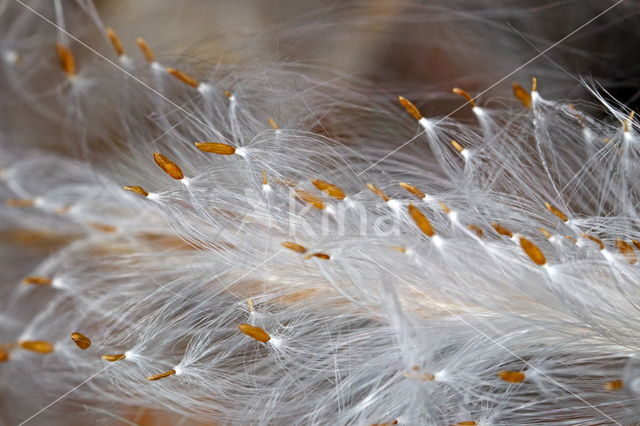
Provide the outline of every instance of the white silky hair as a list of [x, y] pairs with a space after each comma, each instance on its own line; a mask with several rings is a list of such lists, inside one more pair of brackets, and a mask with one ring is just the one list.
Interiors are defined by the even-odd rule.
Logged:
[[[640, 415], [639, 310], [639, 262], [640, 134], [630, 110], [587, 82], [596, 102], [572, 102], [546, 96], [543, 69], [538, 74], [538, 86], [516, 100], [506, 96], [478, 99], [466, 118], [426, 114], [438, 95], [401, 93], [418, 104], [426, 117], [417, 122], [392, 96], [344, 72], [285, 61], [211, 65], [157, 52], [151, 63], [127, 44], [125, 58], [116, 56], [102, 38], [103, 22], [91, 1], [26, 3], [31, 9], [7, 0], [0, 2], [3, 11], [1, 153], [2, 280], [0, 306], [0, 407], [6, 424], [180, 424], [404, 424], [409, 425], [636, 424]], [[74, 53], [76, 71], [65, 73], [57, 63], [56, 41]], [[158, 152], [180, 167], [183, 176], [173, 176], [153, 161]], [[234, 151], [230, 156], [203, 152], [194, 143], [214, 142]], [[427, 11], [461, 19], [453, 6], [440, 2]], [[91, 347], [82, 351], [69, 336], [77, 331], [91, 339]], [[27, 349], [24, 341], [52, 344], [51, 354]], [[192, 86], [166, 71], [171, 66], [196, 80]], [[267, 342], [241, 329], [244, 323], [268, 334]], [[101, 46], [93, 53], [68, 34]], [[28, 277], [42, 277], [46, 285], [21, 284]], [[113, 363], [101, 355], [124, 354]], [[165, 372], [172, 374], [152, 381], [146, 378]], [[122, 186], [141, 186], [137, 194]]]

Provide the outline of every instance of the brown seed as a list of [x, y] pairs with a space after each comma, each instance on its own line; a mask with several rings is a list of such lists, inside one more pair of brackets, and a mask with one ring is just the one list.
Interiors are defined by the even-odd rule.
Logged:
[[629, 243], [619, 238], [616, 241], [616, 245], [620, 252], [627, 260], [631, 264], [637, 263], [637, 258], [634, 249]]
[[623, 131], [626, 132], [624, 133], [629, 132], [631, 124], [633, 123], [634, 115], [635, 115], [635, 111], [631, 111], [627, 119], [624, 120], [623, 125]]
[[432, 375], [434, 374], [428, 372], [424, 372], [420, 373], [421, 368], [417, 365], [412, 367], [412, 371], [404, 373], [403, 376], [407, 378], [417, 379], [425, 381], [431, 381], [435, 380], [435, 375]]
[[167, 173], [170, 177], [174, 179], [179, 180], [185, 178], [179, 166], [165, 156], [161, 154], [156, 152], [154, 155], [154, 159], [157, 165]]
[[76, 74], [74, 57], [69, 49], [65, 46], [59, 43], [56, 46], [61, 68], [69, 76], [73, 76]]
[[146, 197], [150, 194], [140, 186], [124, 186], [123, 189], [139, 194], [145, 197]]
[[623, 380], [614, 380], [605, 384], [605, 389], [608, 391], [612, 391], [619, 390], [623, 389], [624, 385], [624, 384]]
[[7, 207], [19, 208], [30, 207], [34, 206], [35, 202], [35, 200], [31, 199], [8, 199], [5, 203]]
[[511, 383], [521, 383], [525, 381], [526, 377], [526, 376], [523, 372], [517, 371], [499, 371], [497, 374], [503, 381]]
[[312, 184], [319, 190], [323, 191], [333, 198], [339, 200], [343, 200], [346, 196], [344, 192], [338, 187], [325, 181], [319, 180], [312, 180]]
[[475, 100], [471, 97], [469, 93], [464, 90], [460, 89], [461, 88], [454, 87], [452, 90], [453, 93], [460, 96], [464, 97], [471, 106], [471, 107], [475, 107], [476, 105]]
[[268, 121], [273, 130], [278, 130], [279, 128], [278, 124], [277, 124], [273, 118], [269, 118], [269, 120]]
[[9, 352], [4, 349], [5, 348], [0, 347], [0, 362], [7, 362], [9, 359]]
[[200, 150], [204, 152], [217, 154], [220, 155], [232, 155], [236, 152], [236, 148], [230, 145], [222, 143], [210, 142], [205, 142], [203, 143], [195, 143], [195, 146]]
[[154, 61], [154, 55], [152, 51], [144, 39], [140, 37], [136, 38], [136, 42], [139, 47], [144, 55], [146, 59], [149, 63], [153, 63]]
[[439, 205], [445, 214], [449, 214], [451, 211], [447, 205], [443, 202], [439, 201], [441, 202], [438, 202]]
[[407, 99], [401, 96], [399, 96], [399, 101], [401, 104], [411, 116], [417, 120], [423, 119], [422, 115], [416, 106]]
[[23, 279], [23, 283], [26, 284], [38, 285], [43, 286], [52, 284], [52, 279], [50, 278], [39, 276], [30, 276]]
[[285, 241], [281, 243], [282, 246], [288, 249], [302, 254], [306, 252], [307, 250], [305, 247], [299, 244], [293, 242]]
[[525, 90], [522, 86], [514, 82], [512, 86], [514, 95], [527, 109], [531, 109], [532, 102], [532, 98], [530, 93]]
[[262, 184], [264, 185], [268, 185], [268, 183], [267, 172], [263, 170], [261, 173], [262, 175]]
[[118, 56], [123, 56], [125, 53], [123, 46], [120, 39], [119, 38], [113, 29], [107, 26], [106, 31], [107, 35], [112, 44], [117, 55]]
[[295, 191], [296, 198], [300, 199], [300, 200], [310, 204], [314, 207], [321, 210], [324, 208], [324, 204], [321, 199], [316, 196], [308, 191], [300, 190]]
[[313, 258], [317, 258], [325, 260], [330, 260], [331, 258], [329, 254], [323, 253], [313, 253], [306, 256], [305, 257], [306, 260]]
[[459, 422], [455, 425], [458, 426], [475, 426], [478, 424], [474, 421], [465, 421], [463, 422]]
[[71, 334], [71, 338], [80, 349], [85, 350], [91, 346], [91, 340], [86, 336], [81, 333], [77, 332], [75, 332]]
[[263, 329], [249, 324], [239, 324], [238, 327], [242, 333], [243, 333], [263, 343], [267, 343], [270, 339], [270, 335]]
[[391, 199], [384, 193], [384, 192], [372, 184], [368, 183], [366, 187], [370, 190], [384, 201], [387, 202]]
[[95, 222], [88, 222], [88, 225], [99, 231], [106, 233], [112, 233], [116, 232], [117, 228], [113, 226], [99, 223]]
[[198, 88], [199, 84], [198, 80], [192, 77], [181, 71], [174, 68], [167, 68], [166, 70], [169, 74], [173, 76], [182, 82], [194, 88]]
[[582, 237], [591, 241], [597, 244], [600, 250], [604, 250], [605, 249], [605, 245], [602, 240], [598, 238], [585, 233], [581, 235]]
[[520, 241], [520, 245], [524, 251], [535, 264], [542, 266], [546, 264], [546, 258], [542, 252], [534, 243], [527, 239], [521, 236]]
[[417, 208], [413, 204], [409, 204], [408, 211], [410, 215], [418, 227], [423, 233], [429, 237], [434, 237], [435, 233], [430, 222], [424, 214]]
[[399, 185], [406, 190], [411, 193], [422, 199], [426, 196], [425, 194], [414, 186], [404, 182], [400, 182]]
[[501, 235], [508, 236], [509, 238], [513, 238], [513, 233], [507, 228], [503, 226], [493, 222], [492, 226], [497, 233]]
[[566, 222], [568, 221], [568, 217], [560, 210], [558, 209], [554, 206], [547, 202], [545, 202], [545, 207], [552, 213], [558, 217], [561, 221]]
[[126, 355], [123, 353], [119, 354], [112, 354], [102, 355], [101, 358], [109, 362], [114, 362], [122, 360], [126, 358]]
[[34, 352], [42, 354], [49, 354], [54, 351], [54, 346], [52, 343], [45, 341], [40, 341], [37, 340], [33, 341], [22, 341], [18, 343], [21, 348]]
[[453, 140], [449, 141], [454, 148], [455, 149], [460, 153], [462, 153], [464, 149], [457, 141]]
[[470, 224], [466, 227], [470, 230], [475, 232], [478, 238], [482, 238], [484, 233], [483, 229], [475, 225], [471, 224]]
[[176, 371], [173, 369], [168, 371], [154, 375], [147, 377], [147, 380], [152, 381], [160, 380], [160, 379], [171, 376], [176, 374]]
[[540, 227], [539, 230], [545, 237], [545, 238], [549, 239], [553, 236], [552, 235], [549, 231], [544, 228]]

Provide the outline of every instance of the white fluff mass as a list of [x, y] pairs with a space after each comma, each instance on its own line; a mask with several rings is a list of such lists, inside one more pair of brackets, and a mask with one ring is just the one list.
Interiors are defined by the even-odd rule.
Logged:
[[[1, 0], [0, 231], [0, 419], [8, 425], [125, 424], [306, 425], [634, 425], [640, 420], [640, 263], [640, 130], [632, 112], [591, 81], [584, 82], [592, 102], [564, 100], [561, 82], [545, 93], [545, 72], [522, 71], [514, 98], [509, 80], [464, 106], [465, 98], [413, 86], [382, 87], [337, 70], [283, 58], [246, 60], [233, 64], [166, 52], [144, 37], [156, 56], [146, 59], [132, 38], [123, 39], [124, 55], [111, 47], [104, 19], [90, 0], [14, 2]], [[437, 1], [404, 16], [406, 22], [437, 16], [476, 23], [499, 10], [487, 6], [467, 17], [462, 3]], [[439, 40], [457, 55], [477, 55], [470, 35], [458, 21], [458, 39]], [[439, 96], [460, 107], [455, 114], [434, 114]], [[80, 333], [92, 342], [84, 351], [70, 334]], [[326, 27], [306, 29], [322, 38]], [[65, 51], [73, 56], [73, 70], [65, 59]], [[306, 32], [302, 25], [288, 36]]]

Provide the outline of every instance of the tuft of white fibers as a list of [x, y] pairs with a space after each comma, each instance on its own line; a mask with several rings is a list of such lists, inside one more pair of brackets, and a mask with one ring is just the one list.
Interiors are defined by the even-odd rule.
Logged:
[[152, 52], [152, 41], [137, 40], [142, 53], [104, 27], [91, 1], [15, 3], [0, 0], [0, 9], [15, 19], [1, 30], [3, 114], [0, 118], [1, 162], [0, 408], [6, 424], [219, 424], [534, 425], [635, 424], [640, 416], [640, 291], [640, 134], [634, 114], [589, 83], [597, 103], [571, 102], [546, 97], [542, 78], [529, 90], [515, 85], [514, 96], [475, 99], [468, 119], [428, 115], [429, 105], [410, 93], [398, 99], [343, 74], [294, 63], [274, 62], [207, 66]]

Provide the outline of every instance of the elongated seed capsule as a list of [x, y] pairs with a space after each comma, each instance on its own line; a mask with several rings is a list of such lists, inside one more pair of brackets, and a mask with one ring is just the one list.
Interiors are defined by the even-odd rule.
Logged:
[[161, 373], [147, 377], [147, 380], [152, 381], [160, 380], [160, 379], [171, 376], [176, 374], [176, 370], [172, 369], [171, 370]]
[[420, 190], [414, 186], [404, 182], [400, 182], [399, 185], [404, 189], [422, 199], [426, 197], [425, 193]]
[[220, 155], [233, 155], [236, 151], [236, 147], [226, 144], [222, 143], [210, 142], [205, 142], [203, 143], [195, 143], [195, 146], [200, 150], [204, 152], [217, 154]]
[[313, 258], [317, 258], [325, 260], [330, 260], [331, 258], [329, 254], [318, 252], [320, 253], [315, 253], [309, 254], [305, 256], [305, 260], [307, 260]]
[[126, 358], [126, 355], [123, 353], [119, 354], [112, 354], [102, 355], [101, 358], [109, 362], [114, 362], [122, 360]]
[[503, 381], [511, 383], [521, 383], [525, 381], [526, 377], [525, 373], [518, 371], [499, 371], [497, 374]]
[[520, 84], [514, 82], [512, 86], [514, 95], [527, 109], [531, 109], [532, 102], [532, 98], [530, 93], [525, 90]]
[[146, 59], [149, 63], [153, 63], [155, 59], [154, 56], [153, 52], [150, 48], [146, 42], [141, 36], [136, 39], [136, 43], [139, 47]]
[[154, 160], [159, 167], [167, 174], [172, 178], [178, 180], [183, 179], [184, 175], [179, 166], [165, 156], [161, 154], [156, 152], [154, 155]]
[[69, 77], [74, 76], [76, 73], [75, 63], [74, 58], [71, 52], [67, 47], [62, 44], [58, 43], [56, 46], [61, 68]]
[[52, 279], [47, 277], [37, 276], [30, 276], [23, 279], [23, 283], [26, 284], [38, 285], [43, 286], [51, 285], [52, 283]]
[[123, 56], [125, 53], [123, 46], [120, 39], [119, 38], [115, 32], [111, 27], [107, 27], [106, 30], [107, 36], [112, 44], [116, 53], [119, 57]]
[[630, 264], [634, 264], [637, 262], [637, 258], [633, 248], [630, 244], [623, 240], [619, 238], [616, 241], [616, 245], [620, 252], [627, 260]]
[[270, 339], [270, 335], [263, 329], [259, 327], [244, 323], [237, 325], [241, 332], [263, 343], [267, 343]]
[[535, 264], [542, 266], [546, 264], [546, 258], [542, 252], [534, 243], [527, 239], [521, 236], [520, 240], [520, 244], [522, 249]]
[[600, 250], [604, 250], [605, 249], [605, 245], [603, 241], [600, 239], [591, 235], [585, 233], [581, 235], [582, 237], [591, 241], [597, 244]]
[[150, 194], [140, 186], [124, 186], [123, 189], [139, 194], [145, 197], [146, 197]]
[[508, 237], [511, 238], [513, 237], [513, 234], [510, 230], [503, 226], [494, 222], [493, 224], [492, 222], [492, 226], [497, 233]]
[[372, 184], [368, 183], [366, 187], [370, 190], [384, 201], [387, 202], [391, 199], [384, 193], [384, 192]]
[[288, 249], [296, 252], [301, 254], [306, 253], [307, 249], [303, 246], [299, 244], [293, 242], [287, 241], [285, 241], [281, 243], [282, 246]]
[[469, 93], [464, 90], [460, 89], [461, 88], [454, 87], [452, 90], [453, 93], [460, 96], [464, 97], [471, 106], [471, 107], [475, 107], [476, 105], [475, 100], [471, 97]]
[[24, 349], [41, 354], [51, 354], [54, 350], [54, 346], [52, 343], [45, 341], [35, 340], [33, 341], [22, 341], [18, 342], [19, 346]]
[[561, 221], [566, 222], [568, 221], [568, 217], [560, 210], [551, 204], [547, 202], [545, 202], [545, 207], [552, 213], [558, 217]]
[[417, 120], [419, 120], [423, 118], [423, 116], [415, 105], [407, 99], [399, 95], [398, 99], [401, 104], [411, 116]]
[[177, 69], [169, 67], [170, 68], [166, 68], [167, 73], [173, 76], [177, 79], [186, 84], [194, 88], [198, 88], [199, 84], [198, 80]]
[[343, 200], [346, 196], [344, 192], [338, 187], [325, 181], [319, 180], [312, 180], [312, 184], [319, 190], [323, 191], [333, 198], [339, 200]]
[[71, 338], [80, 349], [85, 350], [91, 346], [91, 341], [88, 337], [83, 334], [79, 332], [75, 332], [71, 334]]
[[467, 228], [475, 233], [478, 238], [482, 238], [484, 233], [483, 229], [474, 224], [470, 224], [466, 226], [468, 227]]
[[35, 200], [31, 199], [9, 199], [4, 203], [8, 207], [18, 208], [33, 207], [35, 204]]
[[324, 204], [321, 199], [320, 199], [313, 194], [307, 191], [296, 189], [295, 194], [296, 198], [300, 199], [300, 200], [310, 204], [314, 207], [321, 210], [324, 208]]
[[434, 237], [435, 233], [430, 222], [424, 214], [417, 208], [412, 204], [408, 204], [408, 211], [410, 215], [422, 233], [429, 237]]
[[610, 391], [620, 390], [624, 388], [624, 384], [623, 380], [614, 380], [605, 384], [605, 390]]

